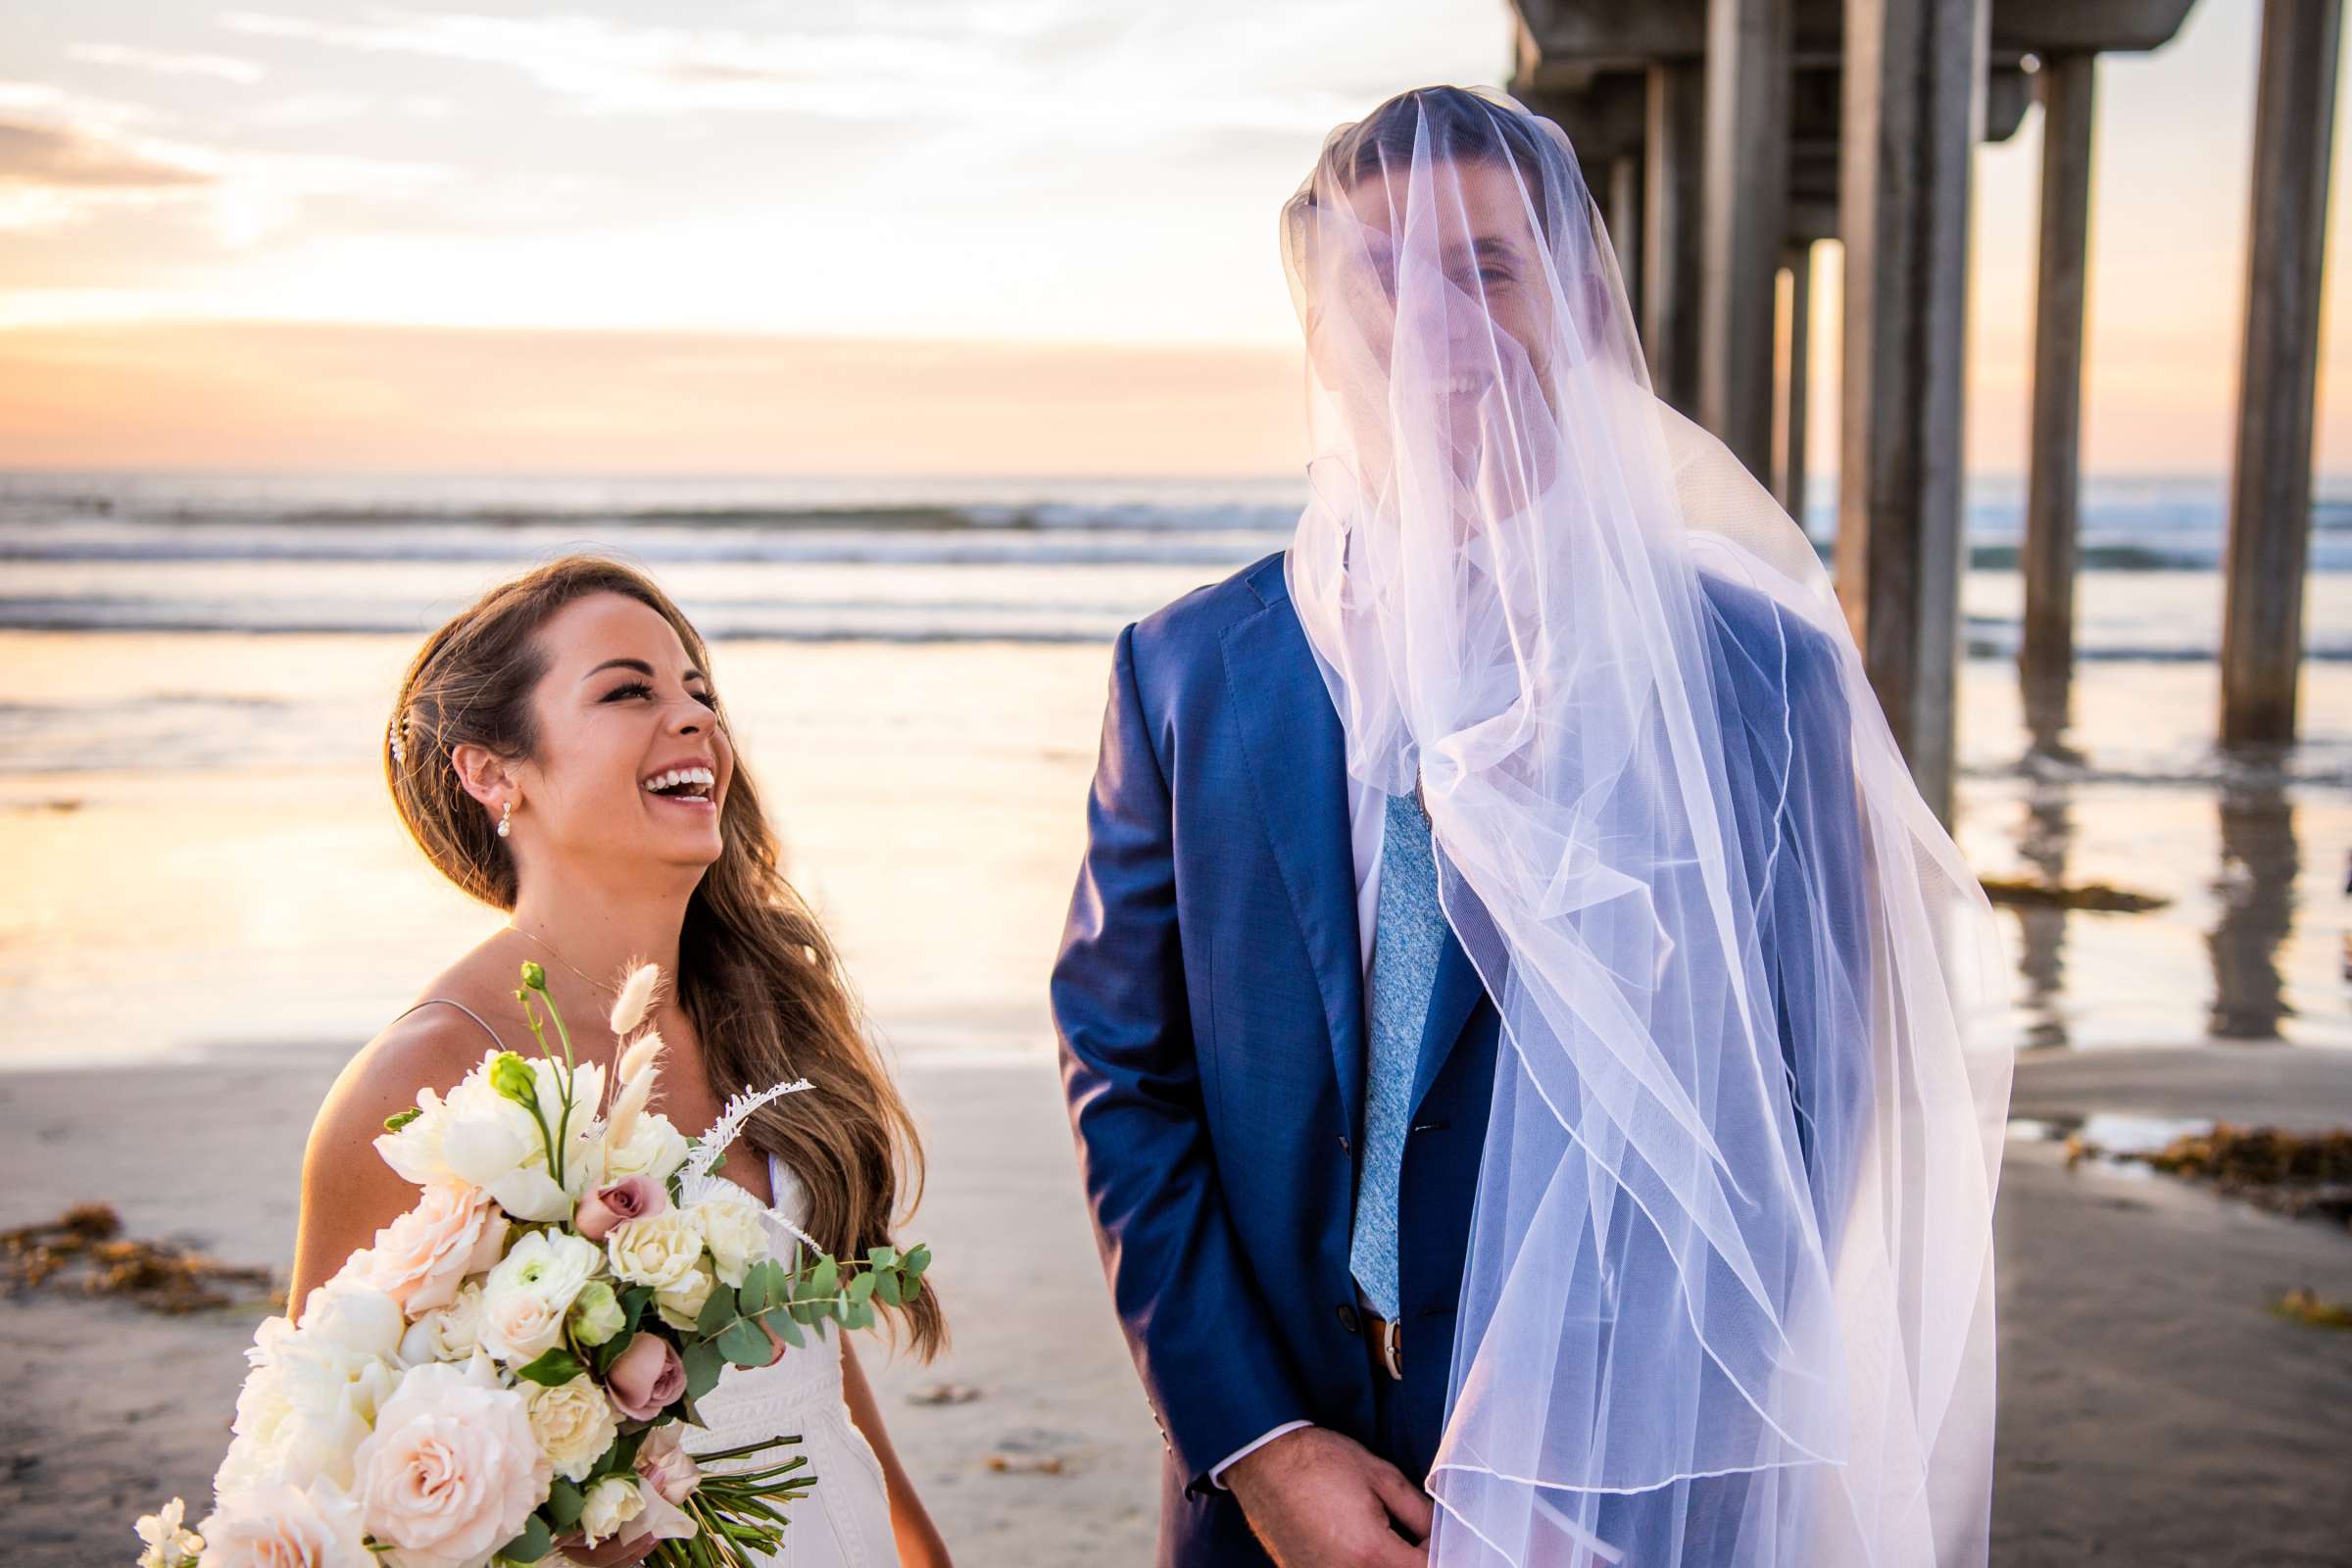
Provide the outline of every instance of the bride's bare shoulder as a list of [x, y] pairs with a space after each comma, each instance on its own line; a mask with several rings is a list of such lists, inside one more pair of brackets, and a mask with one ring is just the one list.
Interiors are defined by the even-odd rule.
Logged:
[[496, 996], [479, 962], [468, 957], [434, 978], [410, 1008], [389, 1022], [345, 1064], [320, 1108], [312, 1141], [316, 1150], [322, 1138], [338, 1146], [381, 1133], [383, 1119], [413, 1104], [426, 1088], [445, 1093], [480, 1063], [486, 1054], [515, 1044], [505, 1035], [523, 1032], [518, 1018], [511, 1032], [504, 1025], [515, 1008], [511, 997]]

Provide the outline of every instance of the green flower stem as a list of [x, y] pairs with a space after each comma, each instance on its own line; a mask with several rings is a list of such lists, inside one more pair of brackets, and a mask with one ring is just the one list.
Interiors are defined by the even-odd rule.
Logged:
[[[550, 992], [542, 985], [530, 985], [526, 968], [524, 989], [517, 995], [523, 1004], [525, 1018], [544, 1055], [553, 1063], [554, 1054], [548, 1047], [542, 1022], [535, 1016], [531, 999], [535, 996], [548, 1020], [553, 1022], [563, 1049], [564, 1067], [559, 1076], [562, 1110], [560, 1124], [564, 1135], [562, 1142], [567, 1145], [571, 1114], [574, 1108], [574, 1083], [576, 1064], [568, 1030]], [[565, 1186], [564, 1151], [552, 1138], [549, 1142], [549, 1156], [552, 1178], [560, 1188]]]
[[774, 1446], [797, 1444], [803, 1441], [800, 1435], [788, 1435], [743, 1445], [732, 1448], [694, 1454], [697, 1465], [703, 1465], [742, 1457]]

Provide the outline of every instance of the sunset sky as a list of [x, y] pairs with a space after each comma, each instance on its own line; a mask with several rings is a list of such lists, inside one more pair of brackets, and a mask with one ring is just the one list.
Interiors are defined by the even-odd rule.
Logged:
[[[0, 466], [869, 471], [1268, 472], [1299, 462], [1298, 335], [1275, 246], [1274, 217], [1329, 128], [1397, 89], [1434, 80], [1498, 82], [1507, 63], [1508, 20], [1499, 0], [1398, 4], [1225, 0], [1163, 8], [1054, 0], [651, 4], [586, 0], [564, 11], [404, 9], [323, 0], [241, 9], [87, 0], [0, 15]], [[2095, 471], [2217, 471], [2227, 465], [2240, 304], [2256, 14], [2246, 0], [2204, 0], [2180, 42], [2156, 58], [2110, 57], [2101, 76], [2087, 462]], [[1970, 454], [1980, 470], [2021, 466], [2038, 121], [2010, 143], [1980, 154]], [[2323, 387], [2322, 466], [2352, 468], [2352, 397], [2328, 400], [2325, 381], [2352, 365], [2352, 331], [2332, 320]], [[1824, 279], [1817, 366], [1835, 373], [1834, 264]], [[2344, 266], [2344, 202], [2335, 203], [2331, 274]], [[1835, 465], [1825, 417], [1815, 465]]]

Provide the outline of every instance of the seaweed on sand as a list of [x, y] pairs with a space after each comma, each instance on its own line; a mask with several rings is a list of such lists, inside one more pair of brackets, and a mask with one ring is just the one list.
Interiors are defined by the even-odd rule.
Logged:
[[74, 1205], [58, 1218], [0, 1232], [0, 1281], [11, 1295], [41, 1288], [59, 1289], [76, 1285], [87, 1294], [122, 1296], [151, 1310], [173, 1315], [229, 1305], [237, 1299], [219, 1287], [244, 1285], [266, 1293], [271, 1282], [267, 1269], [222, 1264], [196, 1250], [175, 1244], [123, 1238], [121, 1217], [110, 1203], [92, 1202]]

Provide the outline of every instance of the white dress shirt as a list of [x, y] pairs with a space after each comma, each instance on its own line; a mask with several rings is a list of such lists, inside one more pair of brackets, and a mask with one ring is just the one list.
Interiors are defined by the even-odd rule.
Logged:
[[[1350, 774], [1346, 777], [1359, 934], [1359, 959], [1366, 997], [1369, 993], [1381, 861], [1385, 839], [1386, 804], [1379, 789]], [[1221, 1460], [1209, 1473], [1212, 1485], [1223, 1488], [1223, 1474], [1240, 1460], [1280, 1436], [1314, 1424], [1297, 1419], [1277, 1426]]]

